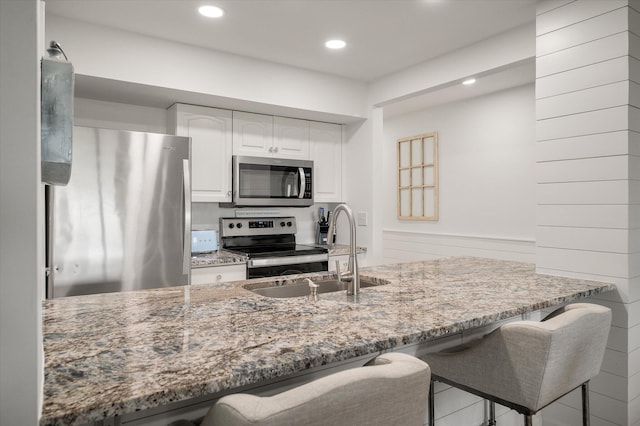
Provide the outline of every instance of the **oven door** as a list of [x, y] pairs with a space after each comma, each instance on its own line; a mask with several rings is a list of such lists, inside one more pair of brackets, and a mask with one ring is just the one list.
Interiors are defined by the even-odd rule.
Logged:
[[233, 204], [237, 206], [313, 206], [313, 161], [240, 156], [233, 156]]
[[307, 273], [328, 271], [328, 253], [316, 254], [296, 256], [272, 257], [253, 259], [247, 261], [247, 279], [266, 277]]

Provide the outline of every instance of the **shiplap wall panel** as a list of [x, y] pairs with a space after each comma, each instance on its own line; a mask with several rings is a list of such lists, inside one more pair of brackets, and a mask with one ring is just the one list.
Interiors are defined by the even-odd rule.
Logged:
[[630, 132], [629, 137], [629, 146], [628, 153], [631, 155], [636, 156], [640, 156], [640, 133], [636, 132]]
[[627, 4], [627, 0], [608, 0], [606, 1], [588, 1], [583, 4], [576, 2], [569, 4], [565, 4], [563, 7], [550, 10], [546, 13], [537, 15], [539, 16], [536, 22], [536, 36], [541, 36], [548, 33], [558, 31], [558, 29], [565, 28], [586, 21], [588, 21], [609, 13], [613, 10], [625, 7]]
[[640, 307], [640, 301], [634, 301], [627, 303], [621, 301], [605, 300], [595, 299], [598, 304], [608, 307], [612, 310], [612, 325], [614, 326], [628, 329], [640, 325], [640, 310], [630, 309], [633, 307]]
[[626, 279], [630, 278], [629, 273], [630, 268], [638, 269], [637, 266], [632, 265], [634, 258], [637, 264], [640, 263], [640, 255], [631, 255], [625, 254], [590, 251], [584, 251], [543, 247], [538, 245], [536, 248], [537, 264], [546, 269], [556, 271], [561, 276], [563, 271], [569, 272], [576, 271], [601, 277], [600, 280], [607, 281], [609, 277], [613, 277]]
[[585, 228], [589, 227], [598, 228], [609, 228], [625, 230], [628, 226], [629, 216], [630, 211], [627, 205], [623, 204], [618, 204], [614, 205], [538, 205], [536, 210], [537, 226], [543, 226], [574, 227]]
[[540, 0], [536, 6], [536, 15], [541, 15], [552, 11], [553, 10], [564, 6], [575, 1], [576, 0]]
[[539, 120], [592, 111], [602, 109], [626, 105], [629, 103], [629, 98], [630, 84], [636, 85], [627, 81], [618, 82], [567, 93], [561, 95], [539, 99], [536, 104], [536, 118]]
[[629, 360], [629, 356], [625, 352], [613, 350], [614, 349], [607, 348], [605, 352], [605, 358], [602, 365], [602, 370], [606, 371], [621, 377], [625, 377], [634, 373], [629, 371], [629, 365], [627, 361]]
[[[625, 155], [630, 153], [630, 145], [628, 139], [629, 134], [625, 129], [620, 131], [550, 140], [542, 141], [538, 141], [536, 152], [536, 160], [539, 162], [598, 157], [610, 155]], [[640, 142], [639, 145], [638, 151], [640, 151]]]
[[567, 115], [554, 118], [548, 118], [537, 122], [537, 136], [539, 141], [563, 138], [624, 130], [629, 129], [629, 108], [625, 105], [616, 107], [572, 115]]
[[547, 247], [578, 250], [597, 251], [607, 251], [607, 252], [624, 254], [629, 252], [630, 237], [629, 232], [625, 229], [593, 228], [562, 227], [552, 226], [538, 226], [536, 232], [536, 237], [541, 240], [537, 247]]
[[544, 162], [539, 163], [537, 169], [539, 177], [538, 182], [542, 183], [565, 182], [575, 182], [601, 180], [615, 180], [626, 179], [629, 175], [629, 165], [630, 161], [628, 155], [612, 156]]
[[617, 204], [628, 204], [630, 200], [628, 182], [624, 180], [617, 181], [604, 181], [582, 182], [556, 183], [537, 184], [537, 193], [538, 205], [551, 204], [561, 205], [564, 204], [586, 204], [590, 205]]
[[630, 72], [629, 63], [638, 61], [625, 56], [566, 71], [554, 74], [536, 79], [536, 99], [543, 98], [613, 83], [628, 80]]
[[[592, 379], [590, 385], [599, 390], [598, 393], [603, 394], [615, 399], [624, 400], [629, 396], [630, 399], [638, 395], [628, 394], [628, 390], [632, 376], [629, 378], [612, 374], [602, 370], [597, 376]], [[580, 402], [575, 408], [577, 409], [581, 408]]]
[[[536, 37], [536, 56], [543, 56], [547, 54], [566, 49], [582, 44], [586, 43], [624, 31], [627, 26], [627, 8], [623, 7], [602, 14], [589, 19], [579, 21], [571, 25], [559, 25], [553, 31], [549, 30], [552, 25], [550, 16], [561, 12], [563, 8], [556, 9], [548, 14], [538, 15], [536, 22], [536, 27], [544, 26], [548, 31]], [[609, 2], [599, 1], [600, 5], [607, 7]], [[576, 3], [586, 3], [583, 0]], [[614, 0], [612, 2], [618, 3]]]
[[536, 64], [536, 77], [539, 78], [566, 71], [583, 67], [591, 64], [627, 56], [629, 48], [629, 33], [625, 32], [621, 32], [586, 44], [576, 46], [568, 51], [561, 51], [548, 54], [537, 59]]

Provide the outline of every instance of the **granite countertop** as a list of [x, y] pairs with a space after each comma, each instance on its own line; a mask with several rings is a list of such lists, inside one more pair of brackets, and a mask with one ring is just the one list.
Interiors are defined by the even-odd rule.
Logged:
[[222, 249], [209, 253], [193, 254], [191, 264], [193, 268], [228, 265], [246, 263], [248, 257]]
[[[227, 265], [245, 263], [248, 257], [222, 249], [216, 251], [209, 253], [193, 254], [191, 264], [193, 268], [223, 266]], [[347, 245], [336, 244], [333, 248], [329, 248], [329, 256], [338, 255], [349, 254], [349, 246]], [[367, 248], [359, 246], [357, 249], [357, 253], [365, 253]], [[329, 247], [327, 246], [321, 245], [320, 247]]]
[[[612, 290], [614, 285], [535, 274], [534, 264], [464, 257], [363, 268], [362, 277], [383, 284], [363, 289], [357, 301], [343, 292], [322, 294], [318, 303], [303, 298], [275, 299], [263, 297], [244, 289], [242, 285], [263, 286], [274, 278], [213, 285], [186, 286], [122, 293], [70, 297], [45, 301], [43, 316], [45, 367], [42, 425], [79, 424], [255, 383], [315, 367], [395, 348], [401, 345], [423, 342], [463, 330], [493, 323], [499, 320]], [[303, 276], [289, 276], [282, 284], [301, 280]]]

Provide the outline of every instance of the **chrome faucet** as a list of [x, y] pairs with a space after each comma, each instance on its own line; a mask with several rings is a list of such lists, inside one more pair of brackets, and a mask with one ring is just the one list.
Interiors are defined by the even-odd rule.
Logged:
[[350, 248], [348, 268], [347, 271], [340, 272], [339, 267], [337, 271], [338, 276], [338, 280], [345, 280], [347, 283], [347, 295], [358, 295], [360, 291], [360, 282], [357, 259], [356, 252], [356, 225], [352, 211], [346, 204], [339, 204], [334, 210], [331, 216], [328, 230], [327, 239], [329, 247], [334, 247], [333, 236], [336, 222], [340, 212], [344, 212], [347, 216], [350, 227]]

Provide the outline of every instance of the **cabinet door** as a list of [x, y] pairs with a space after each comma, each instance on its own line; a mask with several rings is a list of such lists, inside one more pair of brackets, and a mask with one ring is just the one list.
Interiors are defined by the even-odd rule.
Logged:
[[272, 156], [274, 148], [273, 145], [273, 116], [233, 111], [233, 155], [263, 156]]
[[275, 116], [274, 119], [274, 137], [273, 150], [274, 157], [309, 160], [309, 121]]
[[314, 161], [314, 202], [342, 202], [342, 155], [341, 126], [336, 124], [314, 122], [310, 122], [310, 159]]
[[231, 202], [231, 196], [232, 115], [232, 111], [190, 105], [176, 104], [170, 110], [170, 122], [175, 122], [175, 135], [192, 137], [191, 150], [192, 180], [192, 201], [197, 202]]

